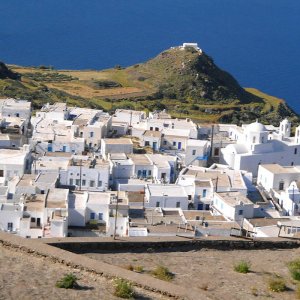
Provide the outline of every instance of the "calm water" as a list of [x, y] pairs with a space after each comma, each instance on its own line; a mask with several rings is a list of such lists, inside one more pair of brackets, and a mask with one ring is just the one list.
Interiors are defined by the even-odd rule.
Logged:
[[300, 0], [121, 0], [80, 0], [0, 0], [0, 60], [10, 63], [25, 65], [52, 65], [57, 68], [84, 69], [100, 69], [112, 67], [117, 64], [125, 66], [144, 61], [154, 56], [166, 48], [186, 42], [197, 42], [207, 53], [213, 57], [218, 65], [232, 73], [243, 86], [256, 87], [264, 91], [286, 99], [290, 105], [300, 113], [300, 108], [298, 87], [300, 80]]

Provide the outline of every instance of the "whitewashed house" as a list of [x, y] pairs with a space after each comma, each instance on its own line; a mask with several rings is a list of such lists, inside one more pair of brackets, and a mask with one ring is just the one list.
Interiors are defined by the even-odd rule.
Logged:
[[257, 122], [251, 124], [244, 127], [241, 135], [236, 137], [238, 138], [236, 144], [227, 145], [224, 149], [221, 149], [221, 163], [227, 164], [232, 168], [236, 170], [246, 170], [252, 173], [255, 178], [258, 173], [258, 166], [261, 164], [268, 164], [277, 163], [281, 165], [300, 165], [300, 140], [296, 139], [300, 130], [300, 125], [296, 130], [296, 135], [294, 138], [290, 137], [290, 129], [289, 131], [290, 123], [286, 120], [281, 122], [278, 132], [269, 132], [267, 127]]
[[60, 184], [63, 186], [72, 186], [77, 188], [75, 189], [90, 191], [104, 191], [108, 190], [109, 186], [110, 168], [109, 163], [101, 159], [97, 159], [86, 156], [80, 156], [74, 155], [70, 162], [65, 170], [60, 169]]
[[241, 222], [245, 218], [254, 218], [254, 203], [248, 199], [245, 195], [238, 192], [217, 192], [219, 193], [214, 193], [213, 198], [213, 203], [211, 207], [215, 215], [221, 214], [226, 218], [230, 220]]
[[107, 158], [108, 154], [117, 153], [123, 153], [128, 154], [133, 153], [133, 143], [131, 139], [127, 138], [110, 138], [112, 139], [105, 138], [107, 139], [102, 139], [101, 144], [101, 154], [103, 158]]
[[187, 211], [189, 202], [187, 193], [183, 187], [175, 184], [168, 184], [164, 185], [156, 184], [147, 184], [145, 191], [145, 207], [158, 208], [175, 208], [179, 209], [180, 208]]
[[146, 130], [143, 134], [141, 138], [141, 143], [140, 141], [141, 146], [145, 147], [149, 147], [153, 149], [153, 151], [158, 151], [161, 147], [162, 133], [159, 131], [154, 131]]
[[24, 173], [30, 170], [30, 163], [31, 159], [29, 149], [29, 145], [25, 145], [21, 148], [17, 149], [0, 149], [0, 185], [7, 185], [9, 180], [16, 176], [22, 177]]

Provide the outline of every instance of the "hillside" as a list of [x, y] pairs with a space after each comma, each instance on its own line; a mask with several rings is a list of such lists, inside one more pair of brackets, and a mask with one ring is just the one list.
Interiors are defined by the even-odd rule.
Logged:
[[200, 53], [193, 48], [181, 49], [177, 47], [165, 51], [149, 61], [124, 68], [120, 66], [110, 69], [100, 71], [92, 70], [75, 71], [67, 70], [55, 70], [43, 66], [39, 67], [30, 67], [10, 66], [11, 72], [5, 66], [3, 74], [9, 73], [14, 75], [0, 77], [0, 96], [13, 97], [32, 100], [34, 108], [38, 108], [45, 102], [66, 101], [69, 105], [86, 106], [112, 111], [117, 108], [125, 108], [149, 110], [162, 109], [166, 108], [173, 117], [189, 117], [198, 122], [229, 122], [236, 123], [249, 122], [258, 118], [261, 122], [278, 124], [282, 118], [288, 117], [295, 123], [299, 122], [299, 117], [293, 110], [289, 108], [285, 101], [265, 94], [253, 88], [245, 89], [228, 73], [222, 70], [215, 65], [212, 58], [205, 53]]

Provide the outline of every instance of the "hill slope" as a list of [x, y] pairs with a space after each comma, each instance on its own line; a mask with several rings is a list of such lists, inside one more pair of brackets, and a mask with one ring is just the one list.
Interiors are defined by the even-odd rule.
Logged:
[[42, 67], [37, 68], [31, 67], [10, 66], [12, 72], [4, 65], [0, 74], [0, 96], [20, 98], [31, 100], [35, 109], [47, 102], [64, 101], [70, 105], [87, 106], [112, 111], [118, 108], [127, 108], [141, 110], [167, 109], [173, 117], [189, 117], [198, 122], [222, 122], [239, 124], [257, 119], [264, 123], [270, 123], [277, 125], [282, 118], [289, 117], [293, 123], [299, 123], [299, 116], [281, 99], [267, 95], [255, 89], [243, 89], [230, 74], [218, 68], [206, 53], [201, 53], [192, 48], [182, 50], [178, 47], [164, 51], [154, 58], [144, 63], [138, 64], [125, 68], [118, 66], [114, 68], [100, 71], [92, 70], [83, 71], [55, 70]]

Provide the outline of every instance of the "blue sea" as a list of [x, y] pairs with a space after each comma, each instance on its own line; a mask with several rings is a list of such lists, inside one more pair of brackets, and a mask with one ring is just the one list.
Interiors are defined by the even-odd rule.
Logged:
[[187, 42], [197, 42], [204, 51], [214, 58], [217, 65], [233, 74], [243, 87], [255, 87], [263, 91], [285, 99], [296, 111], [300, 113], [300, 97], [298, 88], [300, 81], [300, 0], [121, 0], [7, 0], [0, 0], [0, 59], [7, 63], [25, 65], [51, 65], [59, 69], [103, 69], [118, 65], [126, 66], [150, 59], [165, 49]]

